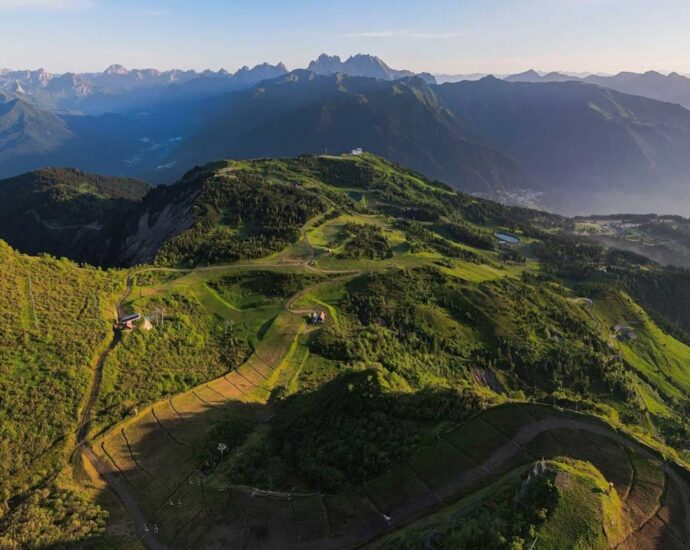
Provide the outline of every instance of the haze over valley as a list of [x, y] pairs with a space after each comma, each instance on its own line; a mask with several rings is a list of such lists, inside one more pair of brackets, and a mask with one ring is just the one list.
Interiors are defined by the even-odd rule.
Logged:
[[690, 79], [674, 74], [667, 76], [655, 73], [579, 78], [556, 74], [523, 73], [500, 79], [491, 76], [438, 84], [433, 74], [392, 69], [378, 57], [360, 54], [344, 60], [322, 54], [305, 68], [291, 71], [283, 64], [244, 67], [236, 72], [129, 70], [115, 64], [101, 73], [51, 75], [43, 71], [4, 71], [0, 72], [0, 176], [9, 177], [43, 166], [68, 166], [105, 174], [146, 179], [156, 184], [170, 184], [193, 166], [218, 158], [247, 158], [349, 151], [360, 147], [410, 167], [461, 190], [509, 203], [540, 207], [567, 214], [629, 212], [690, 213], [670, 197], [689, 184], [690, 114], [684, 106], [690, 102]]

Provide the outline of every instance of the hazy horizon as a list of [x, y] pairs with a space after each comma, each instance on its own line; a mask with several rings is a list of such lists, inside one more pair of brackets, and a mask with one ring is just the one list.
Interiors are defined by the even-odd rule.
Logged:
[[383, 58], [391, 67], [442, 74], [512, 74], [532, 68], [549, 71], [605, 73], [656, 71], [690, 73], [690, 44], [684, 23], [690, 19], [690, 4], [679, 0], [576, 0], [526, 0], [519, 3], [502, 0], [439, 0], [432, 5], [402, 0], [383, 0], [373, 5], [363, 0], [337, 1], [326, 5], [310, 0], [288, 2], [238, 0], [229, 5], [219, 0], [204, 0], [191, 5], [180, 0], [154, 0], [143, 4], [127, 0], [0, 0], [0, 46], [4, 53], [1, 66], [13, 69], [45, 69], [52, 73], [101, 71], [113, 63], [131, 68], [235, 70], [244, 65], [284, 62], [290, 69], [303, 67], [321, 52], [337, 54], [344, 58], [356, 53], [369, 53]]
[[[161, 72], [174, 70], [202, 72], [208, 70], [216, 72], [223, 70], [233, 73], [245, 66], [252, 67], [265, 63], [276, 65], [283, 63], [289, 71], [300, 69], [306, 69], [309, 63], [323, 54], [340, 57], [344, 61], [352, 55], [362, 54], [378, 57], [392, 68], [400, 70], [413, 70], [406, 66], [399, 66], [389, 63], [387, 59], [375, 53], [364, 51], [356, 52], [346, 55], [342, 55], [332, 52], [322, 51], [315, 54], [304, 62], [296, 66], [291, 66], [281, 61], [272, 62], [268, 61], [261, 61], [248, 63], [235, 67], [206, 67], [168, 66], [164, 67], [139, 65], [126, 65], [117, 61], [102, 63], [99, 68], [87, 70], [69, 70], [55, 71], [44, 65], [27, 67], [28, 66], [10, 66], [0, 65], [0, 70], [21, 71], [33, 71], [44, 70], [50, 74], [86, 74], [103, 72], [113, 66], [122, 66], [129, 71], [140, 70], [157, 70]], [[419, 73], [427, 72], [436, 76], [469, 76], [480, 75], [502, 77], [527, 72], [533, 70], [543, 76], [550, 73], [560, 73], [575, 77], [585, 77], [590, 75], [603, 76], [613, 76], [622, 72], [633, 72], [637, 73], [656, 72], [665, 75], [676, 73], [690, 78], [690, 72], [685, 72], [678, 70], [653, 68], [637, 70], [629, 70], [623, 69], [610, 72], [599, 71], [577, 70], [526, 67], [510, 72], [493, 71], [489, 70], [465, 71], [431, 71], [423, 69], [414, 70]]]

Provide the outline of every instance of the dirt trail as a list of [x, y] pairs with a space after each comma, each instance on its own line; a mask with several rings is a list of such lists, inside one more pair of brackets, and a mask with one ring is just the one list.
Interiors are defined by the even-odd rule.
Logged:
[[[497, 449], [482, 463], [458, 476], [444, 492], [449, 502], [482, 482], [491, 480], [501, 468], [522, 451], [522, 447], [543, 433], [560, 429], [579, 430], [617, 440], [645, 456], [653, 456], [652, 452], [636, 442], [624, 438], [612, 429], [596, 426], [587, 421], [571, 418], [555, 417], [528, 424], [509, 441]], [[97, 368], [89, 401], [84, 409], [77, 443], [82, 446], [84, 455], [116, 495], [130, 516], [139, 537], [146, 546], [155, 550], [163, 550], [167, 546], [155, 537], [154, 525], [148, 525], [134, 495], [133, 487], [98, 456], [85, 441], [90, 410], [98, 390], [101, 369]], [[300, 266], [315, 272], [342, 275], [334, 279], [320, 282], [297, 293], [285, 303], [285, 310], [291, 313], [302, 314], [308, 310], [294, 310], [294, 303], [319, 286], [337, 280], [356, 276], [362, 273], [358, 270], [335, 271], [321, 269], [313, 265], [315, 253], [305, 233], [304, 241], [310, 251], [310, 256], [307, 260], [293, 263], [257, 264], [245, 264], [230, 266], [214, 266], [196, 269], [202, 271], [232, 268], [244, 269], [251, 268]], [[686, 517], [690, 517], [690, 491], [687, 485], [674, 469], [665, 465], [664, 469], [668, 477], [677, 487], [681, 494]], [[395, 528], [400, 528], [423, 516], [436, 511], [438, 502], [430, 505], [414, 517], [400, 519]], [[363, 544], [376, 539], [387, 532], [352, 533]], [[110, 346], [99, 359], [100, 367], [110, 351], [117, 345], [118, 340], [115, 336]], [[173, 268], [150, 268], [131, 273], [133, 274], [149, 270], [184, 272], [193, 271]], [[338, 540], [322, 540], [317, 546], [330, 547], [337, 546]], [[241, 488], [256, 495], [265, 493], [259, 489], [246, 487]], [[690, 522], [686, 522], [685, 529], [686, 540], [690, 541]], [[129, 278], [127, 291], [119, 303], [125, 300], [131, 288], [132, 278]], [[384, 516], [382, 525], [390, 525], [390, 518]], [[285, 499], [288, 503], [293, 495], [285, 494]], [[274, 493], [275, 498], [281, 493]]]
[[[102, 376], [103, 365], [109, 354], [121, 340], [121, 333], [114, 330], [112, 339], [107, 348], [98, 358], [88, 399], [83, 409], [77, 435], [77, 447], [75, 453], [80, 449], [101, 477], [114, 492], [130, 516], [138, 536], [147, 547], [155, 549], [163, 549], [167, 547], [157, 539], [153, 531], [154, 526], [147, 525], [146, 520], [125, 480], [113, 473], [111, 468], [94, 452], [87, 440], [88, 430], [91, 412], [99, 393]], [[135, 275], [149, 271], [184, 273], [196, 271], [212, 271], [228, 269], [253, 269], [287, 267], [301, 267], [310, 271], [326, 275], [341, 275], [338, 277], [319, 282], [300, 291], [294, 295], [283, 305], [287, 312], [300, 315], [312, 310], [294, 309], [294, 304], [300, 299], [320, 286], [361, 274], [361, 270], [326, 270], [314, 265], [316, 251], [309, 242], [307, 234], [303, 231], [303, 241], [309, 250], [309, 257], [302, 261], [290, 261], [286, 262], [235, 264], [210, 266], [191, 269], [160, 267], [143, 268], [131, 272], [128, 277], [126, 290], [116, 305], [118, 317], [123, 315], [122, 305], [131, 292]], [[247, 488], [253, 493], [260, 494], [265, 493], [259, 489]], [[207, 386], [205, 382], [198, 387]]]
[[96, 362], [90, 390], [88, 398], [82, 411], [77, 433], [77, 447], [84, 443], [88, 434], [91, 417], [91, 412], [98, 396], [102, 379], [103, 369], [105, 361], [110, 353], [119, 343], [121, 339], [121, 334], [117, 331], [113, 331], [113, 335], [111, 340], [106, 349], [101, 353]]
[[147, 525], [145, 517], [141, 511], [135, 498], [123, 478], [113, 475], [109, 467], [96, 454], [88, 444], [82, 447], [85, 456], [99, 473], [110, 489], [114, 492], [124, 508], [127, 511], [134, 526], [138, 537], [145, 546], [153, 550], [165, 550], [167, 547], [158, 540], [155, 535], [156, 525]]
[[[85, 442], [88, 434], [89, 424], [91, 417], [91, 412], [98, 396], [101, 384], [104, 364], [108, 356], [119, 343], [121, 340], [121, 332], [113, 330], [111, 339], [107, 347], [99, 356], [95, 364], [93, 376], [88, 398], [82, 410], [80, 421], [78, 425], [76, 446], [75, 451]], [[125, 291], [116, 304], [116, 310], [119, 319], [123, 314], [122, 305], [131, 293], [132, 281], [131, 276], [127, 281], [127, 285]]]
[[[650, 458], [655, 456], [650, 450], [611, 429], [601, 426], [596, 426], [585, 419], [555, 417], [536, 421], [525, 426], [511, 439], [495, 450], [485, 460], [448, 482], [448, 486], [440, 489], [444, 496], [443, 501], [448, 504], [465, 495], [470, 490], [490, 481], [517, 455], [523, 452], [524, 447], [543, 433], [558, 430], [580, 431], [612, 439], [633, 450], [640, 455]], [[139, 532], [146, 536], [141, 538], [150, 548], [160, 549], [166, 547], [159, 541], [151, 538], [150, 533], [143, 532], [145, 520], [132, 494], [132, 489], [123, 478], [112, 474], [110, 470], [97, 456], [88, 456], [111, 486], [129, 512]], [[357, 546], [373, 541], [389, 533], [389, 529], [376, 529], [350, 533], [341, 533], [337, 539], [324, 539], [312, 545], [316, 548], [326, 548], [341, 547], [345, 539]], [[387, 517], [377, 509], [377, 513], [383, 521], [378, 525], [395, 525], [396, 530], [438, 510], [439, 501], [435, 500], [410, 517]], [[690, 492], [687, 485], [680, 475], [671, 467], [664, 465], [664, 470], [682, 498], [685, 517], [690, 517]], [[289, 504], [296, 496], [289, 493], [267, 492], [253, 487], [232, 487], [253, 496], [268, 495], [282, 499]], [[684, 528], [685, 540], [690, 540], [690, 523], [686, 522]]]

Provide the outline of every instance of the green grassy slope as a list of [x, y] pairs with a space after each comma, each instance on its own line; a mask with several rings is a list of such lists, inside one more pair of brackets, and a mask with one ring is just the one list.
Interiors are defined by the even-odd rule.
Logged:
[[[112, 337], [110, 322], [114, 314], [112, 305], [124, 286], [124, 276], [116, 272], [107, 273], [93, 268], [81, 268], [68, 261], [44, 257], [32, 258], [17, 253], [0, 241], [0, 264], [2, 268], [0, 295], [2, 315], [0, 319], [0, 460], [4, 466], [0, 482], [0, 532], [10, 531], [9, 538], [0, 538], [0, 546], [34, 543], [47, 543], [82, 539], [103, 526], [103, 514], [58, 482], [56, 477], [73, 446], [80, 415], [91, 386], [96, 360]], [[72, 513], [84, 518], [75, 524], [69, 519]], [[50, 503], [54, 498], [62, 502], [57, 508]]]
[[[686, 467], [688, 346], [665, 330], [620, 284], [650, 270], [662, 274], [664, 269], [557, 236], [564, 220], [538, 212], [509, 208], [460, 194], [371, 155], [214, 163], [196, 171], [174, 187], [155, 193], [156, 201], [186, 199], [194, 214], [191, 225], [158, 248], [154, 264], [122, 272], [81, 269], [65, 261], [24, 258], [5, 248], [17, 285], [21, 278], [19, 265], [60, 266], [72, 287], [56, 281], [50, 290], [56, 317], [85, 291], [100, 293], [100, 316], [88, 321], [101, 328], [100, 339], [74, 339], [79, 312], [68, 321], [50, 320], [61, 332], [43, 340], [25, 300], [5, 318], [18, 337], [29, 338], [27, 347], [80, 354], [82, 369], [110, 336], [104, 318], [128, 280], [131, 289], [121, 307], [147, 318], [121, 334], [103, 360], [102, 380], [78, 385], [76, 414], [91, 387], [94, 397], [83, 445], [60, 476], [61, 487], [88, 487], [83, 506], [104, 505], [111, 514], [102, 543], [128, 545], [136, 536], [181, 548], [200, 546], [278, 547], [289, 536], [297, 543], [352, 547], [396, 531], [410, 549], [429, 542], [428, 520], [434, 547], [528, 548], [536, 537], [552, 547], [561, 539], [567, 547], [603, 547], [639, 536], [673, 543], [684, 534], [687, 488], [661, 463], [660, 454]], [[5, 521], [16, 525], [42, 507], [10, 488]], [[522, 486], [524, 473], [544, 456], [550, 471], [525, 493], [524, 510], [516, 512], [511, 499]], [[25, 383], [47, 379], [37, 358], [29, 358], [14, 377]], [[493, 235], [499, 230], [519, 236], [519, 244], [501, 246]], [[46, 394], [26, 390], [40, 408], [53, 406]], [[106, 486], [115, 490], [127, 509], [107, 499]], [[324, 324], [309, 324], [311, 313], [325, 312]], [[627, 338], [616, 325], [633, 328], [636, 339]], [[63, 433], [78, 430], [65, 414]], [[53, 472], [69, 463], [58, 452]], [[550, 407], [527, 406], [525, 402], [548, 402]], [[615, 428], [637, 439], [621, 440]]]

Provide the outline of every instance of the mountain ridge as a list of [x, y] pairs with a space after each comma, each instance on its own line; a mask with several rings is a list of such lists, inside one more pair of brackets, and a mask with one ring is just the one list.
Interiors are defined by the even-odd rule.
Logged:
[[[49, 73], [45, 69], [29, 70], [0, 69], [0, 91], [18, 91], [26, 100], [35, 102], [42, 107], [57, 110], [69, 110], [95, 114], [114, 107], [120, 109], [132, 102], [123, 98], [111, 97], [126, 94], [144, 94], [140, 101], [153, 93], [164, 94], [169, 86], [181, 87], [191, 83], [191, 88], [204, 86], [194, 82], [201, 79], [215, 82], [214, 94], [249, 88], [264, 80], [270, 79], [289, 73], [287, 67], [281, 62], [274, 65], [264, 62], [251, 67], [244, 65], [232, 73], [224, 69], [214, 71], [207, 69], [202, 71], [174, 69], [163, 71], [151, 68], [145, 69], [130, 69], [118, 64], [112, 64], [101, 72], [74, 73], [70, 72], [58, 74]], [[357, 54], [342, 62], [339, 57], [322, 54], [317, 59], [310, 62], [308, 68], [319, 74], [341, 73], [353, 76], [364, 76], [392, 80], [414, 75], [412, 71], [392, 69], [378, 57], [364, 54]], [[423, 72], [423, 77], [430, 82], [434, 82], [433, 76]]]
[[136, 179], [104, 176], [69, 168], [46, 168], [0, 181], [0, 232], [2, 239], [15, 248], [29, 254], [47, 253], [57, 257], [68, 257], [78, 262], [86, 262], [96, 265], [108, 263], [109, 247], [121, 219], [133, 205], [142, 200], [151, 187], [148, 183]]
[[[42, 171], [13, 191], [52, 190], [43, 213], [88, 195], [87, 212], [101, 196], [133, 199], [117, 221], [146, 264], [129, 269], [99, 269], [48, 256], [29, 257], [1, 242], [0, 326], [0, 416], [4, 430], [0, 455], [10, 468], [0, 479], [0, 547], [80, 545], [115, 548], [143, 542], [180, 548], [281, 546], [302, 532], [297, 547], [358, 547], [370, 541], [379, 548], [421, 547], [431, 535], [444, 546], [474, 548], [504, 545], [538, 538], [554, 547], [582, 543], [598, 550], [624, 543], [646, 548], [650, 540], [675, 550], [690, 530], [690, 455], [685, 448], [689, 436], [690, 274], [568, 234], [573, 220], [539, 211], [510, 207], [464, 194], [371, 154], [216, 162], [191, 170], [175, 185], [145, 191], [140, 182], [119, 182], [68, 170]], [[132, 320], [113, 326], [113, 311]], [[122, 499], [103, 498], [111, 488]]]
[[[330, 152], [341, 153], [360, 148], [379, 154], [464, 190], [516, 204], [544, 206], [572, 214], [604, 213], [608, 211], [654, 209], [661, 213], [676, 213], [674, 201], [663, 200], [671, 192], [680, 192], [687, 183], [690, 122], [683, 107], [620, 92], [558, 74], [546, 74], [536, 83], [512, 82], [489, 77], [476, 81], [437, 85], [428, 82], [424, 75], [407, 76], [397, 80], [347, 75], [337, 71], [324, 75], [301, 69], [284, 74], [285, 67], [264, 65], [223, 76], [212, 74], [131, 95], [102, 96], [105, 105], [115, 106], [123, 96], [130, 105], [124, 111], [99, 115], [78, 115], [45, 110], [13, 93], [0, 93], [0, 176], [9, 176], [47, 165], [71, 165], [88, 171], [141, 178], [157, 183], [172, 183], [195, 165], [226, 157], [246, 158]], [[321, 61], [344, 63], [335, 58], [324, 56]], [[110, 73], [130, 73], [123, 68], [115, 67]], [[535, 102], [539, 96], [545, 102], [540, 110]]]
[[554, 72], [542, 75], [533, 70], [527, 72], [511, 75], [504, 79], [510, 82], [549, 82], [570, 80], [583, 82], [597, 85], [624, 93], [646, 97], [666, 102], [679, 104], [690, 109], [690, 77], [684, 76], [676, 72], [672, 72], [665, 75], [658, 71], [651, 70], [643, 73], [624, 71], [614, 75], [605, 76], [599, 75], [589, 75], [584, 77], [565, 75], [561, 73]]

